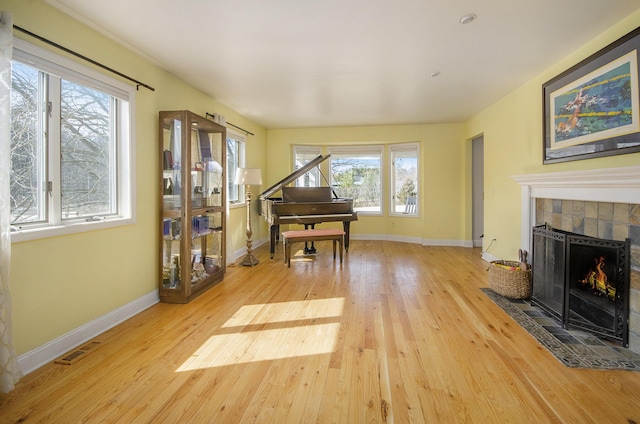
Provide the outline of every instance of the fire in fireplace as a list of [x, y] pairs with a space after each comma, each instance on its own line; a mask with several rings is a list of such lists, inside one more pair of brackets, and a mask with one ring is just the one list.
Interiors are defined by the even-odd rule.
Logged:
[[534, 227], [532, 232], [533, 240], [532, 255], [533, 259], [532, 274], [533, 281], [531, 302], [549, 313], [566, 327], [578, 328], [606, 338], [621, 342], [623, 346], [628, 346], [628, 323], [629, 309], [628, 304], [630, 261], [630, 239], [623, 241], [607, 240], [554, 229], [546, 225]]
[[586, 274], [584, 279], [580, 280], [579, 279], [580, 287], [584, 289], [590, 289], [591, 292], [599, 296], [605, 296], [612, 301], [615, 301], [616, 295], [616, 288], [608, 282], [609, 280], [605, 271], [605, 256], [599, 256], [594, 259], [595, 264], [593, 268]]

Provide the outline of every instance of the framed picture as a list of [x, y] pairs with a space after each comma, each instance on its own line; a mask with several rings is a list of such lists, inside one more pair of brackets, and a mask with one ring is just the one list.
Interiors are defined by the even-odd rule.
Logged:
[[544, 164], [606, 156], [640, 152], [640, 107], [638, 57], [640, 50], [640, 27], [549, 81], [543, 84], [543, 115], [544, 129], [543, 160]]

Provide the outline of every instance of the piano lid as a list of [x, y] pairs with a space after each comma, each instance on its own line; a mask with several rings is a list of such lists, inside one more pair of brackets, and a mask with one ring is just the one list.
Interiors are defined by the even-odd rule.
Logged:
[[270, 187], [264, 191], [259, 195], [259, 199], [262, 200], [268, 198], [281, 189], [285, 186], [294, 181], [298, 178], [330, 157], [332, 155], [328, 154], [323, 156], [319, 155], [315, 158], [283, 179], [277, 183]]

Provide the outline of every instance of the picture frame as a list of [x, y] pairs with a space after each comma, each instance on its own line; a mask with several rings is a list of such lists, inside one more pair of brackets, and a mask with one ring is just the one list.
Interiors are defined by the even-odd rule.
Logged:
[[640, 31], [639, 27], [542, 85], [543, 99], [543, 164], [547, 164], [640, 152], [640, 82], [639, 75]]

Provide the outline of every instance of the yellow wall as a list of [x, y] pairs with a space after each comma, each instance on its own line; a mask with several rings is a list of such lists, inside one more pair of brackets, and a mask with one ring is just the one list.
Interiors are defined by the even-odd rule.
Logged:
[[516, 175], [629, 166], [640, 164], [640, 153], [546, 165], [542, 165], [542, 85], [557, 75], [631, 31], [640, 25], [640, 10], [633, 14], [522, 86], [491, 106], [475, 116], [467, 122], [465, 136], [468, 139], [478, 134], [484, 134], [484, 169], [485, 199], [484, 246], [485, 250], [492, 239], [497, 240], [487, 253], [502, 259], [517, 259], [517, 252], [520, 247], [520, 233], [521, 209], [520, 186], [510, 177]]
[[[0, 10], [12, 11], [15, 24], [66, 46], [155, 87], [155, 93], [141, 88], [136, 97], [136, 129], [137, 209], [136, 224], [112, 229], [12, 244], [11, 285], [13, 302], [14, 334], [17, 353], [23, 354], [156, 289], [159, 277], [158, 196], [158, 169], [157, 113], [162, 110], [189, 109], [202, 115], [206, 112], [224, 114], [227, 120], [254, 133], [247, 140], [247, 166], [263, 168], [264, 189], [291, 172], [291, 145], [296, 144], [350, 144], [419, 142], [422, 161], [420, 202], [421, 218], [381, 217], [362, 217], [351, 227], [355, 236], [417, 237], [426, 242], [464, 243], [471, 241], [471, 138], [483, 133], [485, 142], [485, 240], [497, 239], [489, 253], [504, 259], [514, 258], [520, 243], [520, 187], [509, 177], [521, 174], [635, 165], [640, 164], [640, 154], [541, 166], [541, 84], [638, 26], [640, 20], [639, 11], [465, 123], [455, 124], [293, 129], [264, 129], [137, 55], [52, 8], [41, 0], [0, 0]], [[228, 228], [233, 251], [244, 246], [244, 208], [231, 210]], [[253, 240], [263, 240], [268, 236], [264, 224], [256, 216]], [[16, 37], [29, 39], [17, 31]]]
[[[137, 173], [136, 194], [137, 212], [135, 224], [111, 229], [12, 244], [11, 287], [13, 304], [14, 338], [17, 354], [23, 354], [156, 289], [159, 279], [159, 217], [158, 198], [159, 152], [157, 131], [158, 111], [188, 109], [202, 115], [206, 112], [223, 114], [227, 120], [254, 133], [248, 137], [247, 160], [249, 166], [266, 168], [266, 131], [238, 114], [217, 103], [209, 96], [191, 87], [137, 55], [52, 8], [40, 0], [1, 1], [0, 10], [13, 12], [14, 24], [58, 43], [154, 87], [154, 92], [141, 87], [136, 96], [136, 167]], [[232, 209], [228, 227], [244, 229], [245, 209]], [[245, 236], [242, 231], [231, 231], [232, 250], [243, 248]], [[14, 36], [39, 44], [16, 30]], [[255, 238], [265, 238], [265, 230], [259, 227]]]
[[[436, 243], [463, 244], [465, 240], [470, 240], [470, 235], [465, 233], [465, 149], [462, 124], [441, 124], [433, 125], [377, 126], [328, 128], [286, 129], [268, 130], [269, 158], [268, 180], [270, 185], [280, 180], [292, 171], [292, 145], [337, 145], [387, 144], [411, 142], [420, 142], [421, 166], [420, 193], [418, 197], [420, 204], [420, 218], [389, 216], [387, 203], [383, 206], [384, 216], [369, 216], [359, 213], [359, 221], [352, 223], [351, 230], [355, 238], [367, 235], [402, 239], [404, 237], [421, 238], [425, 243]], [[384, 164], [384, 189], [388, 200], [389, 173], [387, 148]]]

